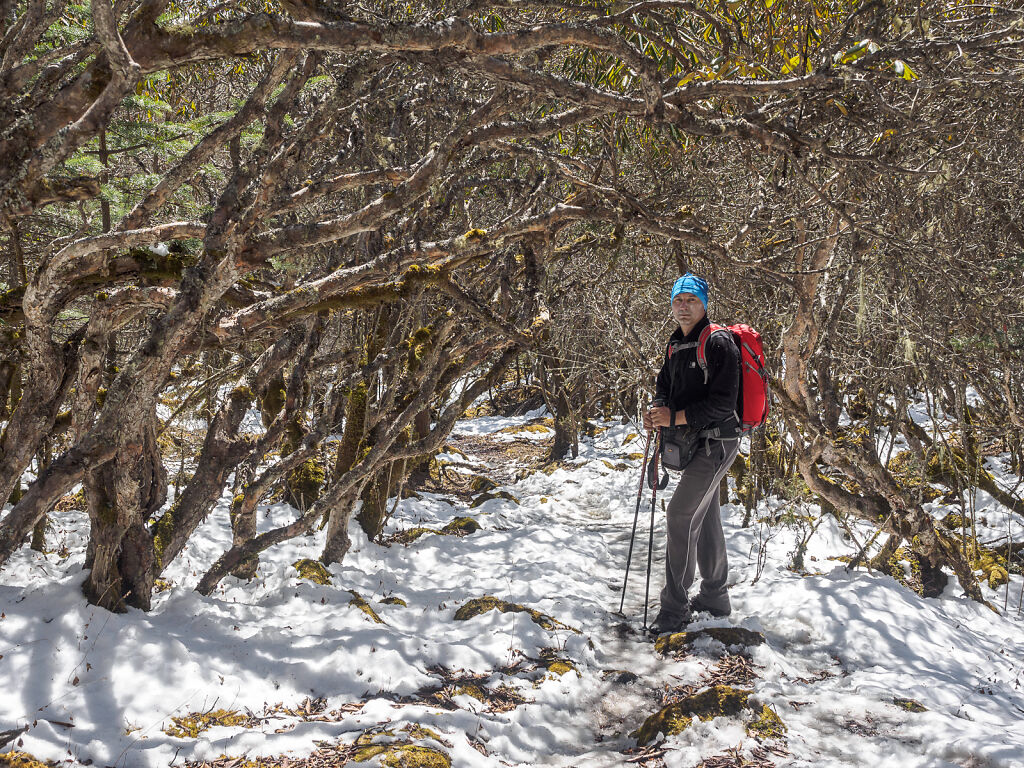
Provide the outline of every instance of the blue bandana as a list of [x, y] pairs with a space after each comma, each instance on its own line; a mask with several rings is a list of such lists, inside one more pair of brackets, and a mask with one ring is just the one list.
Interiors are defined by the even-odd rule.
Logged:
[[690, 293], [697, 296], [702, 301], [706, 313], [708, 304], [709, 292], [708, 282], [692, 273], [687, 273], [678, 279], [674, 284], [671, 295], [670, 301], [674, 299], [679, 293]]

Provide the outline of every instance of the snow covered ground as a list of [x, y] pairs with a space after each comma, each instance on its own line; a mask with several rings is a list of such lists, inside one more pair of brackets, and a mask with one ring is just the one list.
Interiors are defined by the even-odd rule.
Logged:
[[[43, 759], [100, 766], [168, 766], [232, 756], [300, 758], [325, 748], [351, 757], [354, 743], [408, 742], [446, 754], [454, 766], [623, 766], [638, 755], [631, 734], [679, 688], [698, 690], [737, 658], [716, 641], [699, 642], [684, 657], [663, 657], [634, 633], [624, 631], [617, 611], [636, 496], [641, 440], [625, 441], [632, 428], [616, 424], [582, 446], [577, 466], [528, 476], [502, 489], [519, 501], [496, 498], [474, 508], [450, 498], [428, 495], [402, 502], [389, 528], [440, 527], [458, 516], [473, 516], [483, 528], [470, 536], [425, 535], [407, 546], [371, 544], [354, 528], [355, 547], [325, 586], [300, 578], [292, 563], [321, 552], [322, 532], [265, 552], [258, 577], [248, 584], [230, 578], [208, 599], [192, 591], [202, 573], [230, 543], [226, 497], [167, 575], [172, 587], [158, 595], [152, 612], [114, 615], [85, 604], [79, 590], [87, 529], [80, 512], [55, 519], [48, 555], [22, 550], [0, 574], [0, 731], [29, 725], [16, 748]], [[890, 578], [829, 559], [857, 548], [828, 517], [808, 542], [804, 574], [789, 569], [808, 511], [772, 499], [756, 511], [752, 525], [742, 529], [742, 508], [725, 506], [734, 614], [726, 620], [701, 616], [691, 628], [738, 626], [763, 633], [766, 643], [747, 649], [754, 701], [772, 707], [788, 728], [784, 739], [761, 744], [746, 732], [742, 715], [696, 723], [651, 751], [646, 765], [691, 766], [736, 749], [780, 766], [1024, 767], [1024, 621], [1017, 612], [1023, 579], [1012, 577], [1004, 616], [962, 597], [954, 580], [940, 599], [922, 599]], [[642, 614], [649, 507], [645, 493], [624, 613], [636, 628]], [[491, 611], [458, 621], [457, 609], [485, 595], [534, 609], [558, 621], [546, 629], [524, 612]], [[235, 723], [174, 736], [174, 718], [221, 711], [237, 713]], [[460, 433], [478, 437], [526, 421], [490, 418], [460, 423]], [[657, 510], [651, 616], [662, 577], [663, 513]], [[992, 531], [1006, 531], [1006, 509], [979, 497]], [[278, 525], [295, 513], [282, 504], [264, 510], [261, 525]], [[354, 604], [353, 592], [364, 598], [383, 624]], [[1002, 610], [1006, 591], [985, 593]]]

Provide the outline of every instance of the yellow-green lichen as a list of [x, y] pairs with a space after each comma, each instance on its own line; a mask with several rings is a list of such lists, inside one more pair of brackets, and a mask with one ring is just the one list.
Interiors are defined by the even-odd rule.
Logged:
[[547, 670], [554, 675], [560, 677], [569, 672], [575, 672], [578, 677], [581, 676], [576, 666], [572, 663], [563, 659], [555, 659], [546, 663]]
[[392, 596], [382, 599], [380, 602], [387, 605], [399, 605], [403, 607], [407, 607], [408, 605], [407, 601], [398, 597]]
[[512, 434], [522, 432], [528, 432], [534, 434], [541, 434], [546, 435], [551, 434], [553, 430], [546, 426], [541, 424], [527, 424], [525, 425], [514, 425], [497, 430], [498, 433], [503, 433]]
[[551, 673], [556, 676], [560, 677], [569, 672], [575, 672], [579, 678], [581, 675], [576, 666], [570, 661], [558, 655], [558, 651], [553, 648], [546, 648], [540, 650], [540, 658], [539, 663]]
[[746, 706], [752, 691], [719, 685], [711, 687], [668, 706], [647, 718], [641, 727], [632, 734], [637, 738], [639, 745], [644, 746], [654, 740], [659, 733], [669, 736], [678, 734], [690, 725], [695, 717], [705, 721], [721, 716], [733, 716], [739, 714]]
[[494, 610], [498, 610], [504, 613], [513, 612], [526, 612], [533, 621], [543, 628], [549, 630], [564, 629], [579, 633], [579, 631], [554, 619], [534, 609], [530, 609], [518, 604], [511, 603], [492, 596], [486, 596], [470, 600], [458, 609], [454, 615], [455, 620], [464, 621]]
[[44, 762], [39, 760], [29, 753], [20, 751], [12, 751], [0, 754], [0, 765], [4, 768], [51, 768], [55, 763]]
[[924, 465], [920, 458], [909, 451], [903, 451], [893, 455], [886, 468], [900, 487], [913, 495], [919, 495], [925, 501], [934, 501], [942, 495], [941, 491], [931, 486], [927, 481]]
[[984, 574], [989, 587], [995, 589], [1008, 583], [1009, 575], [1005, 557], [990, 549], [982, 549], [977, 556], [972, 560], [972, 564], [975, 569], [980, 569]]
[[177, 508], [177, 502], [174, 502], [170, 508], [157, 520], [152, 529], [155, 561], [158, 567], [163, 567], [164, 563], [164, 555], [167, 547], [171, 542], [176, 528], [175, 519]]
[[601, 459], [602, 463], [609, 469], [615, 471], [623, 471], [629, 469], [629, 465], [625, 463], [621, 462], [615, 464], [605, 459]]
[[893, 704], [898, 707], [907, 711], [915, 713], [920, 713], [928, 711], [927, 708], [914, 699], [895, 696], [893, 698]]
[[765, 705], [755, 719], [746, 725], [746, 733], [753, 738], [760, 740], [774, 740], [783, 738], [788, 729], [776, 712], [770, 707]]
[[480, 701], [485, 702], [487, 699], [487, 695], [484, 689], [478, 685], [470, 683], [456, 687], [454, 695], [467, 695]]
[[386, 624], [379, 616], [365, 599], [356, 592], [350, 590], [350, 594], [353, 596], [349, 603], [349, 605], [357, 608], [362, 611], [374, 622], [380, 624]]
[[248, 723], [248, 718], [233, 710], [218, 709], [203, 713], [192, 713], [183, 717], [171, 717], [172, 724], [163, 729], [166, 734], [178, 738], [198, 738], [199, 734], [215, 726], [237, 726]]
[[416, 745], [407, 745], [391, 748], [381, 760], [381, 765], [390, 768], [451, 768], [452, 762], [450, 757], [444, 753], [434, 748]]
[[963, 528], [965, 524], [965, 519], [959, 512], [951, 511], [939, 521], [941, 524], [948, 529], [957, 531]]
[[293, 567], [298, 571], [299, 577], [321, 585], [332, 585], [332, 580], [331, 575], [325, 566], [319, 561], [307, 558], [303, 558], [293, 563]]

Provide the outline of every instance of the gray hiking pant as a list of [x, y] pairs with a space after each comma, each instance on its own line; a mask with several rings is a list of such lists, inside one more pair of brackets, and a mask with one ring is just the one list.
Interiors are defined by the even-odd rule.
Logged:
[[667, 510], [666, 584], [660, 595], [661, 610], [685, 618], [690, 615], [688, 591], [694, 580], [696, 565], [702, 577], [699, 598], [706, 606], [723, 611], [731, 609], [726, 588], [728, 566], [724, 534], [720, 517], [719, 490], [720, 483], [736, 457], [739, 445], [738, 439], [702, 441], [693, 459], [683, 471]]

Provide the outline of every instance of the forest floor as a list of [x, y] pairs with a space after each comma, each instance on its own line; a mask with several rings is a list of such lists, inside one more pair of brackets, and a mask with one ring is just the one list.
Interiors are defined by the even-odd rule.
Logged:
[[[323, 584], [301, 577], [293, 563], [320, 555], [322, 531], [265, 552], [257, 578], [247, 583], [230, 578], [208, 599], [193, 590], [202, 573], [230, 543], [226, 496], [173, 566], [151, 612], [114, 615], [86, 604], [80, 592], [87, 528], [83, 513], [68, 508], [54, 517], [46, 555], [23, 549], [0, 574], [0, 731], [28, 727], [8, 748], [63, 765], [124, 766], [508, 766], [814, 766], [1010, 768], [1024, 765], [1024, 626], [1019, 607], [1023, 577], [984, 595], [999, 612], [964, 598], [954, 579], [940, 598], [924, 599], [889, 576], [844, 566], [858, 546], [834, 520], [806, 504], [768, 498], [744, 528], [742, 506], [724, 506], [733, 614], [722, 620], [699, 614], [679, 649], [661, 652], [641, 635], [650, 508], [645, 493], [623, 614], [617, 615], [644, 445], [631, 426], [608, 422], [580, 444], [579, 457], [544, 471], [537, 466], [551, 435], [535, 414], [513, 418], [483, 417], [460, 422], [427, 490], [399, 503], [387, 527], [390, 545], [371, 543], [353, 527], [354, 548]], [[984, 534], [1024, 538], [1021, 521], [981, 492], [974, 500]], [[678, 733], [640, 747], [633, 733], [669, 703], [678, 728], [687, 710], [697, 715]], [[663, 512], [656, 510], [651, 617], [663, 578]], [[402, 544], [418, 526], [437, 530], [460, 517], [471, 517], [481, 529], [463, 536], [428, 533]], [[261, 528], [280, 525], [296, 512], [278, 503], [261, 510]], [[794, 553], [808, 536], [802, 569], [793, 569]], [[725, 714], [698, 706], [711, 692]], [[854, 525], [857, 542], [871, 531]], [[931, 510], [939, 518], [959, 506]]]

